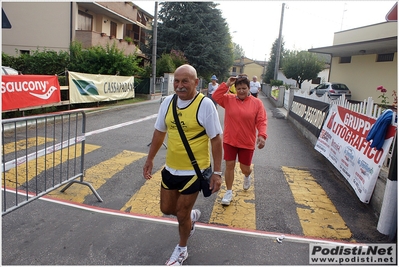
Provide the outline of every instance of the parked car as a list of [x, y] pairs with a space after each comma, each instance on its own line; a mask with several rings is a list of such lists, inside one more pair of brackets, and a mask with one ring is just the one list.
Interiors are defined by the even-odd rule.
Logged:
[[351, 92], [348, 87], [345, 84], [341, 83], [329, 82], [325, 82], [320, 84], [314, 88], [310, 90], [309, 94], [316, 93], [317, 96], [321, 96], [327, 93], [329, 98], [333, 99], [337, 99], [338, 98], [343, 94], [344, 94], [346, 99], [351, 99]]
[[6, 66], [2, 66], [2, 75], [19, 75], [20, 73], [16, 70], [10, 67]]

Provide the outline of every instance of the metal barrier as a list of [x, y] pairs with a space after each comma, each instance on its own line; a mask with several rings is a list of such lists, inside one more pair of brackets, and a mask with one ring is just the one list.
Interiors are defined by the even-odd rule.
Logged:
[[66, 185], [60, 192], [67, 190], [74, 182], [88, 186], [101, 203], [101, 198], [90, 183], [83, 181], [84, 173], [85, 137], [86, 114], [82, 111], [67, 111], [53, 114], [2, 120], [2, 216], [62, 186]]

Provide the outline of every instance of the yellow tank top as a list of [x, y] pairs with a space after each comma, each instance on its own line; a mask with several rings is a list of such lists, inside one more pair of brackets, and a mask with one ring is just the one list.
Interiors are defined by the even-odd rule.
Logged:
[[[205, 169], [210, 166], [209, 138], [206, 134], [204, 127], [199, 124], [198, 119], [198, 109], [204, 97], [203, 93], [199, 93], [189, 105], [182, 109], [177, 108], [177, 113], [179, 117], [180, 123], [195, 157], [200, 168], [201, 169]], [[175, 123], [172, 106], [173, 98], [169, 105], [165, 118], [168, 131], [167, 149], [166, 160], [166, 165], [177, 170], [192, 170], [193, 168]]]

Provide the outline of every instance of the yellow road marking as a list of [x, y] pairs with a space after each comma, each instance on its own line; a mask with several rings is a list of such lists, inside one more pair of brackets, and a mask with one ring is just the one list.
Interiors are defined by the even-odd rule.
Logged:
[[[76, 156], [74, 152], [75, 150], [75, 145], [70, 146], [68, 152], [68, 148], [65, 148], [38, 158], [28, 162], [28, 168], [25, 163], [11, 169], [5, 173], [6, 182], [5, 186], [7, 187], [14, 188], [18, 187], [31, 180], [41, 173], [54, 167], [68, 160], [68, 154], [69, 156], [69, 161], [81, 155], [81, 144], [76, 144]], [[85, 144], [85, 153], [88, 153], [94, 150], [99, 148], [99, 146]], [[3, 184], [3, 178], [2, 181]]]
[[297, 211], [303, 231], [304, 235], [313, 237], [337, 239], [347, 239], [351, 238], [352, 234], [350, 230], [323, 189], [315, 180], [311, 175], [309, 171], [299, 170], [287, 167], [282, 167], [283, 172], [293, 194], [297, 207]]
[[141, 214], [156, 216], [161, 217], [164, 215], [160, 210], [160, 195], [161, 173], [162, 169], [152, 175], [154, 176], [151, 179], [146, 181], [144, 185], [141, 187], [139, 191], [135, 193], [132, 197], [124, 206], [121, 210], [122, 211]]
[[226, 190], [225, 184], [223, 184], [221, 189], [214, 204], [209, 223], [247, 229], [256, 229], [255, 195], [254, 186], [254, 171], [251, 172], [252, 182], [251, 187], [246, 191], [243, 190], [243, 184], [244, 176], [241, 171], [238, 163], [236, 163], [235, 170], [235, 177], [232, 190], [233, 190], [233, 199], [229, 206], [222, 206], [220, 203]]
[[50, 142], [54, 140], [51, 138], [46, 138], [48, 139], [41, 137], [32, 137], [34, 138], [29, 138], [26, 140], [21, 140], [14, 143], [15, 142], [4, 144], [4, 148], [3, 152], [4, 154], [8, 154], [14, 152], [16, 149], [16, 151], [25, 150], [28, 148], [38, 145], [41, 145], [47, 142]]
[[[86, 170], [83, 180], [91, 184], [96, 191], [99, 188], [109, 179], [117, 173], [123, 170], [126, 166], [139, 159], [147, 155], [147, 154], [128, 151], [124, 150], [123, 152]], [[68, 188], [65, 192], [61, 192], [56, 190], [48, 193], [53, 197], [79, 203], [83, 203], [86, 197], [92, 194], [92, 192], [89, 187], [81, 185], [75, 184]]]

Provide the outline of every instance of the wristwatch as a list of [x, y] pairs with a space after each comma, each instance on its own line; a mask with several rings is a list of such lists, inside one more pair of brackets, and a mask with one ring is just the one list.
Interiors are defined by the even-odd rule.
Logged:
[[217, 175], [222, 176], [222, 172], [220, 171], [214, 171], [213, 173]]

